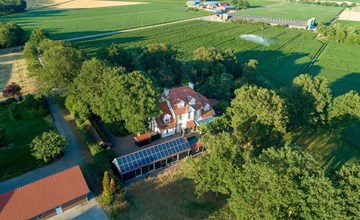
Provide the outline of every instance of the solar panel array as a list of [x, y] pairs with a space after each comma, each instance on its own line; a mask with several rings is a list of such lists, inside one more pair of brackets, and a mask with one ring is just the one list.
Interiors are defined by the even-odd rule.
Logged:
[[190, 144], [185, 140], [184, 136], [176, 139], [156, 145], [146, 149], [130, 154], [117, 158], [114, 161], [115, 165], [120, 169], [120, 173], [124, 174], [130, 171], [137, 169], [154, 162], [170, 156], [175, 155], [186, 150], [190, 149]]
[[199, 126], [200, 125], [207, 124], [214, 120], [216, 118], [214, 116], [211, 116], [207, 117], [207, 118], [195, 121], [195, 123]]

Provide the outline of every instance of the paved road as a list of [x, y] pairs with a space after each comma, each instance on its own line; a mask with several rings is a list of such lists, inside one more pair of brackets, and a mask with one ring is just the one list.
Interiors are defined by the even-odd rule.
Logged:
[[108, 220], [107, 216], [103, 210], [100, 206], [95, 198], [92, 198], [92, 199], [68, 210], [49, 219], [50, 220]]
[[73, 134], [67, 124], [58, 106], [54, 102], [48, 101], [49, 108], [54, 120], [55, 125], [58, 131], [67, 138], [68, 142], [68, 146], [65, 152], [63, 157], [51, 164], [28, 172], [22, 175], [6, 181], [0, 182], [0, 194], [11, 190], [21, 186], [45, 177], [73, 166], [82, 164], [84, 161], [84, 159], [79, 146]]

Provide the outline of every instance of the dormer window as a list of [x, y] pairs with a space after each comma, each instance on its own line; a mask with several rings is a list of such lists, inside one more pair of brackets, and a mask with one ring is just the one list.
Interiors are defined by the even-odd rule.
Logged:
[[171, 118], [169, 114], [166, 114], [163, 119], [164, 123], [169, 123], [170, 122], [170, 118]]
[[210, 104], [206, 104], [204, 108], [205, 113], [206, 112], [209, 111], [210, 106], [208, 105]]
[[196, 101], [196, 99], [194, 98], [192, 98], [189, 103], [191, 105], [195, 105]]
[[179, 109], [184, 108], [185, 103], [182, 99], [178, 104], [178, 107]]

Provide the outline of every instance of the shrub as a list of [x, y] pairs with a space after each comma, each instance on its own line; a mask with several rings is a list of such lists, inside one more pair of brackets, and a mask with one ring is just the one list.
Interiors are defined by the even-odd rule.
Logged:
[[11, 118], [16, 121], [20, 120], [22, 116], [20, 108], [20, 104], [19, 106], [18, 103], [14, 102], [10, 104], [9, 108], [10, 118]]
[[54, 160], [60, 156], [64, 153], [66, 146], [66, 142], [67, 144], [65, 137], [56, 132], [52, 131], [48, 131], [41, 134], [41, 135], [34, 138], [30, 145], [31, 151], [33, 156], [37, 159], [42, 160], [46, 163], [48, 163]]

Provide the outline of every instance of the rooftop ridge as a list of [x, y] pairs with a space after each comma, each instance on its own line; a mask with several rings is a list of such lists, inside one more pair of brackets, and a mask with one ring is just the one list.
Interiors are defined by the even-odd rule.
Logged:
[[75, 169], [77, 167], [79, 167], [80, 170], [80, 166], [78, 165], [76, 165], [74, 166], [61, 171], [55, 173], [48, 176], [44, 177], [32, 182], [26, 184], [18, 187], [12, 190], [8, 191], [4, 193], [3, 194], [18, 190], [31, 185], [39, 182], [54, 176], [68, 171], [68, 170]]

